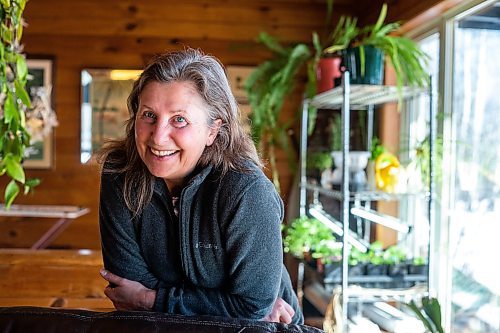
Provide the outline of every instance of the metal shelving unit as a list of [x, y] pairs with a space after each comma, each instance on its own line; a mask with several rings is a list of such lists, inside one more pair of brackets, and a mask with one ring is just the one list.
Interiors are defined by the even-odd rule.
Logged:
[[[405, 87], [401, 91], [392, 86], [358, 85], [350, 85], [349, 72], [344, 72], [341, 86], [320, 94], [311, 99], [303, 100], [303, 106], [300, 148], [301, 152], [299, 205], [301, 217], [308, 214], [317, 218], [334, 232], [342, 238], [343, 247], [341, 284], [343, 317], [341, 321], [347, 325], [347, 312], [349, 299], [360, 299], [364, 296], [383, 299], [389, 295], [395, 296], [402, 295], [406, 297], [416, 293], [415, 289], [408, 290], [368, 289], [351, 285], [349, 281], [348, 268], [349, 244], [359, 248], [366, 247], [366, 242], [349, 229], [349, 217], [353, 215], [375, 223], [383, 224], [388, 223], [390, 227], [401, 232], [410, 232], [410, 228], [397, 219], [360, 206], [361, 202], [400, 200], [410, 195], [417, 195], [424, 196], [428, 201], [428, 217], [431, 231], [434, 224], [434, 185], [432, 180], [434, 173], [433, 165], [434, 155], [434, 126], [431, 94], [429, 109], [430, 115], [430, 175], [431, 180], [428, 193], [391, 194], [378, 191], [351, 192], [349, 188], [349, 143], [350, 111], [366, 110], [368, 117], [368, 148], [371, 144], [371, 139], [373, 135], [373, 106], [390, 102], [397, 102], [400, 98], [407, 99], [431, 92], [432, 87], [427, 90]], [[309, 104], [319, 109], [341, 109], [342, 129], [342, 179], [340, 191], [330, 190], [307, 182], [306, 169], [308, 114]], [[336, 219], [322, 212], [318, 200], [318, 194], [329, 196], [341, 202], [341, 214], [340, 219]], [[432, 238], [429, 236], [429, 269], [432, 262]], [[307, 191], [313, 191], [313, 202], [309, 206], [307, 198]], [[355, 207], [350, 208], [350, 202], [355, 202]], [[303, 273], [298, 276], [303, 276], [304, 266], [299, 266]], [[421, 281], [423, 276], [418, 276], [417, 280]], [[302, 286], [302, 279], [297, 285]], [[428, 284], [426, 292], [431, 288]], [[427, 275], [427, 282], [431, 281]], [[364, 278], [358, 278], [359, 282]], [[358, 282], [355, 278], [352, 282]], [[304, 293], [299, 289], [300, 294]]]

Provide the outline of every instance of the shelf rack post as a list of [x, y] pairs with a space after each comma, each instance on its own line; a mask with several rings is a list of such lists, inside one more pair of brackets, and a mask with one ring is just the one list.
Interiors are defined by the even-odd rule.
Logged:
[[308, 130], [308, 118], [309, 100], [304, 98], [302, 108], [302, 113], [300, 139], [300, 176], [299, 199], [299, 216], [306, 216], [306, 186], [307, 182], [306, 173], [307, 148]]
[[349, 152], [350, 140], [349, 136], [350, 120], [350, 75], [348, 70], [343, 73], [342, 85], [343, 91], [343, 98], [341, 111], [342, 127], [342, 155], [343, 159], [342, 166], [342, 212], [343, 234], [342, 271], [342, 324], [344, 327], [343, 331], [347, 333], [348, 317], [348, 264], [349, 250], [348, 245], [349, 223], [349, 201], [350, 197], [349, 186]]

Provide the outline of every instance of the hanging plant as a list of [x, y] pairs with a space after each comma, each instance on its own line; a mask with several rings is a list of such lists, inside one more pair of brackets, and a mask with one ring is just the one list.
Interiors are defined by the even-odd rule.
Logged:
[[24, 187], [24, 193], [26, 194], [40, 183], [38, 179], [26, 179], [22, 163], [25, 149], [30, 143], [30, 135], [26, 127], [26, 112], [31, 106], [30, 98], [25, 88], [28, 76], [28, 70], [20, 41], [23, 31], [23, 23], [22, 14], [26, 4], [26, 0], [0, 0], [0, 88], [0, 175], [6, 174], [11, 179], [5, 189], [4, 194], [5, 206], [9, 207], [20, 192], [20, 185]]

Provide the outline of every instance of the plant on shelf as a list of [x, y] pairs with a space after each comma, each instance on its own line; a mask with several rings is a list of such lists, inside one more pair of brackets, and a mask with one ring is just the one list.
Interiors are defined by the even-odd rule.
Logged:
[[384, 259], [385, 263], [389, 265], [388, 270], [389, 275], [394, 276], [399, 276], [406, 275], [408, 271], [408, 267], [406, 262], [407, 260], [407, 255], [405, 250], [399, 246], [394, 245], [387, 248], [384, 252]]
[[408, 270], [409, 274], [418, 275], [427, 275], [428, 273], [428, 264], [427, 259], [421, 256], [417, 256], [413, 258], [409, 264], [409, 266]]
[[421, 306], [419, 307], [413, 300], [409, 303], [405, 305], [411, 309], [421, 321], [429, 332], [434, 333], [444, 333], [441, 320], [441, 307], [439, 302], [436, 298], [430, 297], [423, 297], [421, 301]]
[[[369, 59], [383, 67], [383, 55], [388, 58], [395, 70], [397, 87], [401, 100], [402, 96], [402, 87], [405, 85], [421, 87], [428, 86], [429, 76], [425, 68], [429, 57], [419, 47], [417, 43], [406, 37], [394, 35], [400, 27], [400, 22], [384, 23], [387, 12], [387, 5], [383, 4], [376, 24], [358, 28], [358, 23], [356, 18], [342, 16], [338, 22], [331, 36], [331, 45], [324, 50], [325, 53], [342, 54], [344, 60], [344, 64], [351, 73], [351, 83], [382, 84], [383, 68], [372, 68], [368, 63]], [[372, 82], [371, 73], [376, 76]]]
[[25, 150], [30, 144], [30, 135], [27, 129], [26, 118], [27, 109], [31, 107], [30, 97], [26, 90], [26, 86], [28, 78], [28, 69], [20, 41], [23, 31], [23, 23], [22, 14], [26, 4], [26, 0], [0, 0], [0, 7], [1, 34], [0, 43], [0, 111], [1, 115], [0, 122], [0, 175], [6, 174], [11, 179], [5, 189], [4, 195], [5, 205], [9, 207], [20, 192], [20, 185], [24, 186], [24, 193], [26, 194], [40, 183], [38, 179], [27, 179], [22, 164]]
[[385, 275], [387, 270], [387, 266], [384, 257], [384, 252], [382, 244], [380, 241], [376, 241], [371, 243], [369, 247], [368, 256], [367, 275]]
[[335, 244], [336, 240], [330, 229], [316, 219], [303, 216], [292, 221], [289, 227], [284, 227], [285, 236], [283, 241], [285, 253], [290, 253], [300, 259], [307, 259], [307, 255], [315, 259], [321, 259], [326, 263], [332, 260], [332, 258], [338, 255], [338, 248]]
[[[258, 66], [251, 74], [244, 84], [252, 110], [250, 115], [252, 126], [252, 135], [259, 150], [270, 162], [273, 182], [277, 189], [280, 190], [279, 178], [276, 161], [276, 147], [284, 149], [287, 153], [292, 164], [295, 162], [295, 155], [290, 146], [288, 130], [293, 124], [294, 119], [285, 121], [281, 118], [281, 113], [285, 99], [295, 86], [297, 82], [296, 77], [300, 68], [309, 59], [311, 54], [307, 45], [299, 44], [289, 48], [284, 47], [278, 43], [276, 39], [265, 33], [261, 33], [258, 40], [273, 52], [274, 57]], [[296, 168], [291, 164], [291, 170]]]
[[328, 152], [315, 152], [308, 155], [307, 162], [307, 168], [311, 170], [319, 170], [320, 172], [325, 170], [331, 168], [333, 164], [333, 161], [330, 153]]
[[307, 159], [306, 166], [309, 176], [314, 177], [318, 183], [321, 183], [321, 174], [326, 170], [331, 169], [333, 165], [333, 161], [330, 152], [314, 152], [307, 155]]

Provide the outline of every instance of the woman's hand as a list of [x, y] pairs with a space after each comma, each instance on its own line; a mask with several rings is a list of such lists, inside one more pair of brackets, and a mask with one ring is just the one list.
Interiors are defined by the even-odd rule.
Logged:
[[277, 298], [274, 304], [270, 314], [263, 318], [264, 321], [273, 322], [281, 322], [286, 324], [290, 324], [295, 313], [295, 312], [291, 306], [281, 298]]
[[102, 268], [100, 271], [101, 276], [112, 285], [115, 287], [107, 286], [104, 290], [105, 294], [113, 303], [117, 310], [152, 310], [156, 296], [156, 291], [147, 288], [138, 282], [129, 280], [118, 276]]

